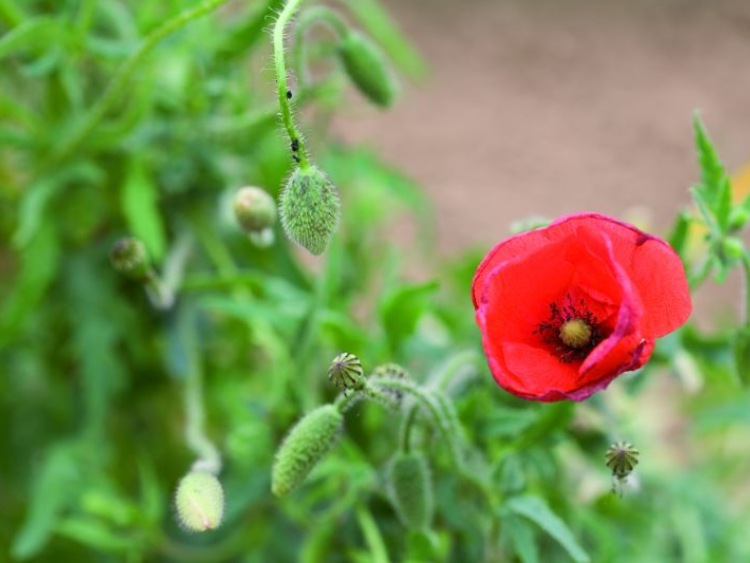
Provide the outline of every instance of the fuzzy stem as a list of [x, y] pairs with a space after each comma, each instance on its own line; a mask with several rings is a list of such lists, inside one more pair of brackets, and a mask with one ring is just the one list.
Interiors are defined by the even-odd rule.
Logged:
[[305, 45], [305, 38], [306, 34], [311, 27], [318, 23], [324, 24], [335, 33], [338, 39], [345, 37], [348, 32], [348, 28], [337, 12], [329, 8], [322, 6], [315, 6], [303, 12], [300, 17], [295, 27], [295, 34], [292, 55], [293, 64], [298, 83], [298, 86], [305, 85], [309, 82], [309, 74], [306, 68]]
[[413, 405], [410, 409], [405, 417], [403, 418], [400, 430], [399, 441], [399, 447], [401, 451], [408, 453], [410, 449], [411, 431], [415, 422], [418, 409], [417, 405]]
[[301, 4], [303, 0], [289, 0], [284, 7], [275, 23], [273, 33], [273, 40], [274, 60], [278, 94], [278, 100], [283, 124], [288, 134], [291, 145], [297, 148], [293, 153], [301, 169], [306, 170], [310, 167], [304, 140], [301, 134], [297, 128], [292, 113], [290, 100], [287, 96], [288, 89], [287, 80], [287, 72], [285, 59], [284, 38], [285, 30], [289, 22]]
[[198, 340], [195, 327], [196, 317], [192, 314], [184, 314], [180, 320], [183, 344], [188, 355], [188, 370], [184, 385], [183, 400], [186, 420], [185, 425], [185, 437], [188, 447], [199, 457], [193, 465], [193, 469], [205, 470], [216, 475], [221, 469], [221, 458], [217, 448], [205, 433], [205, 414], [203, 402], [203, 372], [200, 359]]
[[73, 134], [60, 144], [58, 149], [52, 153], [41, 168], [45, 169], [64, 158], [76, 149], [80, 143], [87, 139], [98, 124], [112, 107], [132, 85], [134, 72], [150, 52], [167, 36], [181, 29], [194, 20], [216, 9], [227, 0], [206, 0], [198, 5], [181, 13], [157, 28], [149, 34], [137, 50], [123, 63], [103, 94], [86, 115]]
[[433, 394], [408, 381], [388, 378], [371, 378], [366, 384], [365, 391], [375, 395], [382, 393], [381, 389], [390, 389], [411, 395], [417, 402], [429, 415], [448, 444], [454, 464], [459, 468], [464, 467], [460, 449], [457, 442], [457, 438], [461, 433], [455, 425], [455, 421], [446, 415], [440, 403]]

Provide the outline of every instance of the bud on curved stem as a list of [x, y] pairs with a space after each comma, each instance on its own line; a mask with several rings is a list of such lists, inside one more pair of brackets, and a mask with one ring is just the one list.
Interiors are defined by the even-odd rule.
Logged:
[[271, 488], [274, 495], [283, 496], [289, 493], [302, 483], [308, 474], [319, 461], [335, 444], [339, 438], [343, 428], [343, 416], [337, 407], [333, 405], [325, 405], [315, 409], [303, 417], [290, 431], [277, 452], [272, 471], [272, 481]]
[[239, 189], [235, 194], [233, 201], [233, 211], [237, 222], [244, 232], [248, 234], [260, 232], [275, 225], [277, 215], [275, 202], [271, 196], [265, 191], [256, 187], [247, 186]]
[[317, 166], [311, 165], [306, 168], [298, 167], [294, 170], [282, 192], [279, 199], [279, 207], [281, 222], [285, 232], [290, 239], [305, 248], [314, 255], [319, 255], [324, 252], [331, 238], [337, 229], [340, 215], [340, 204], [337, 190], [328, 177]]
[[374, 104], [382, 108], [390, 106], [396, 96], [398, 88], [392, 74], [384, 57], [377, 47], [370, 39], [358, 32], [349, 32], [339, 45], [339, 56], [345, 70], [352, 82], [360, 92]]
[[398, 452], [390, 462], [387, 472], [387, 480], [391, 500], [402, 523], [407, 528], [417, 530], [423, 530], [429, 527], [432, 521], [434, 513], [434, 507], [431, 476], [427, 462], [423, 454], [417, 451], [406, 452]]
[[216, 529], [221, 522], [224, 511], [224, 494], [222, 486], [214, 474], [206, 471], [196, 471], [192, 470], [180, 480], [175, 495], [175, 506], [178, 519], [183, 528], [192, 532], [201, 532]]
[[123, 275], [139, 283], [144, 287], [152, 305], [158, 309], [165, 310], [171, 308], [174, 302], [173, 292], [165, 285], [151, 265], [147, 250], [142, 241], [133, 237], [128, 237], [118, 240], [112, 247], [110, 253], [110, 260], [114, 269]]

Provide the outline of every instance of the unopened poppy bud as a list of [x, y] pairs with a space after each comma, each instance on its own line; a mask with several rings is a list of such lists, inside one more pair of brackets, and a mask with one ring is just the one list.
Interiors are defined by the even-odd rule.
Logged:
[[744, 251], [744, 246], [743, 242], [739, 239], [735, 237], [727, 237], [722, 240], [721, 245], [722, 252], [724, 256], [730, 259], [737, 259], [741, 257]]
[[224, 510], [224, 494], [222, 486], [215, 475], [206, 471], [191, 471], [180, 480], [175, 496], [175, 504], [178, 518], [180, 523], [187, 531], [200, 532], [216, 529], [221, 522]]
[[750, 218], [750, 212], [744, 207], [736, 207], [731, 210], [729, 218], [729, 226], [731, 230], [739, 230], [743, 228], [747, 223]]
[[364, 372], [359, 358], [349, 353], [341, 353], [331, 363], [328, 372], [329, 379], [335, 387], [342, 390], [349, 389], [357, 389], [362, 387], [364, 383]]
[[403, 525], [410, 529], [425, 529], [429, 527], [433, 519], [434, 507], [431, 476], [426, 460], [420, 452], [413, 451], [408, 453], [400, 452], [391, 460], [387, 473], [388, 485], [392, 502]]
[[140, 240], [132, 237], [128, 237], [118, 240], [112, 247], [110, 253], [110, 260], [113, 267], [116, 271], [129, 278], [141, 281], [145, 280], [148, 276], [150, 269], [149, 257], [145, 246]]
[[386, 61], [382, 54], [375, 45], [365, 36], [356, 32], [351, 32], [339, 43], [339, 54], [345, 70], [353, 83], [361, 93], [376, 105], [384, 108], [390, 106], [397, 94], [397, 87]]
[[340, 210], [340, 204], [337, 190], [325, 173], [315, 166], [310, 166], [304, 169], [297, 167], [289, 179], [279, 198], [279, 207], [281, 222], [285, 232], [290, 239], [315, 255], [322, 255], [338, 225]]
[[275, 203], [272, 197], [265, 191], [256, 187], [243, 187], [236, 192], [233, 202], [233, 209], [236, 220], [242, 229], [248, 234], [259, 233], [273, 226], [276, 220], [277, 213]]
[[336, 443], [342, 431], [343, 425], [343, 417], [340, 411], [333, 405], [324, 405], [312, 411], [302, 418], [290, 431], [277, 452], [272, 469], [272, 477], [271, 490], [277, 496], [284, 496], [301, 484], [308, 474], [319, 461]]

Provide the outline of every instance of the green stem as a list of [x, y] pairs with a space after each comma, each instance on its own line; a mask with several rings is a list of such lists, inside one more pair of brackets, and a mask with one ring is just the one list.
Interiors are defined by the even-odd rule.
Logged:
[[741, 261], [744, 278], [744, 301], [745, 309], [744, 324], [746, 327], [750, 327], [750, 256], [746, 250], [741, 257]]
[[179, 14], [174, 18], [161, 25], [148, 35], [139, 48], [123, 63], [115, 76], [108, 85], [104, 93], [85, 116], [75, 131], [50, 155], [41, 168], [45, 169], [54, 165], [76, 149], [82, 142], [89, 138], [91, 133], [106, 114], [131, 86], [135, 71], [143, 61], [165, 37], [181, 29], [194, 20], [216, 9], [227, 0], [206, 0], [198, 5]]
[[371, 378], [366, 384], [364, 392], [377, 396], [384, 388], [408, 394], [416, 400], [419, 406], [427, 412], [447, 443], [451, 454], [453, 463], [459, 468], [463, 467], [462, 454], [457, 442], [457, 438], [460, 434], [459, 429], [454, 427], [454, 421], [445, 416], [444, 412], [439, 403], [430, 392], [425, 391], [420, 387], [408, 381], [388, 378]]
[[289, 22], [301, 4], [303, 0], [288, 0], [274, 25], [273, 38], [274, 61], [278, 93], [278, 99], [283, 124], [288, 134], [291, 145], [298, 149], [293, 151], [295, 158], [298, 162], [301, 169], [306, 170], [310, 167], [304, 140], [295, 123], [291, 109], [291, 103], [288, 97], [287, 72], [285, 59], [284, 38], [285, 30]]
[[188, 356], [188, 373], [185, 381], [183, 399], [186, 419], [185, 428], [185, 438], [189, 447], [199, 457], [193, 466], [217, 475], [221, 469], [221, 458], [217, 448], [205, 433], [205, 415], [203, 399], [203, 373], [199, 351], [199, 343], [195, 328], [196, 318], [191, 310], [184, 313], [180, 319], [180, 329], [184, 347]]
[[418, 408], [415, 404], [410, 409], [407, 414], [403, 419], [400, 430], [399, 441], [399, 447], [401, 451], [408, 453], [410, 449], [411, 431], [414, 425]]
[[292, 58], [293, 60], [295, 72], [298, 82], [298, 86], [305, 85], [309, 82], [309, 73], [307, 72], [305, 51], [306, 35], [309, 29], [314, 25], [320, 23], [324, 24], [330, 28], [340, 39], [346, 36], [348, 32], [348, 28], [337, 12], [329, 8], [322, 6], [315, 6], [302, 13], [296, 25]]

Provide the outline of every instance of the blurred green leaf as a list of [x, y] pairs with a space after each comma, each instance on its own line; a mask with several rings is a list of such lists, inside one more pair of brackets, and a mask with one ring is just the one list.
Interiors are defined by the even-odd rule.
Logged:
[[587, 562], [591, 560], [575, 539], [571, 531], [559, 517], [552, 511], [544, 500], [536, 496], [530, 495], [509, 498], [504, 507], [505, 511], [523, 516], [536, 524], [559, 543], [568, 553], [575, 562]]
[[65, 41], [67, 34], [66, 30], [61, 21], [46, 17], [35, 17], [27, 20], [0, 38], [0, 60], [19, 51], [42, 51], [52, 44], [59, 44]]
[[513, 548], [513, 551], [518, 557], [522, 563], [537, 563], [539, 560], [539, 552], [533, 528], [527, 524], [527, 520], [516, 517], [511, 514], [504, 518], [502, 523], [503, 531], [503, 536], [509, 540]]
[[738, 329], [734, 339], [733, 346], [735, 365], [740, 382], [746, 386], [750, 385], [750, 327], [743, 326]]
[[19, 559], [27, 559], [39, 553], [47, 542], [61, 514], [77, 495], [79, 487], [82, 483], [82, 465], [78, 450], [78, 444], [70, 441], [58, 443], [47, 452], [38, 474], [36, 475], [30, 497], [29, 509], [24, 523], [14, 539], [11, 549], [12, 556]]
[[392, 351], [397, 350], [407, 337], [413, 333], [420, 318], [427, 306], [428, 300], [438, 289], [438, 284], [435, 280], [419, 284], [397, 287], [386, 294], [379, 303], [378, 311], [381, 323], [385, 331], [389, 346]]
[[133, 157], [129, 163], [121, 193], [122, 208], [132, 235], [142, 240], [148, 249], [154, 261], [160, 262], [166, 251], [166, 236], [161, 214], [158, 205], [159, 191], [153, 177], [149, 172], [144, 161], [139, 157]]

